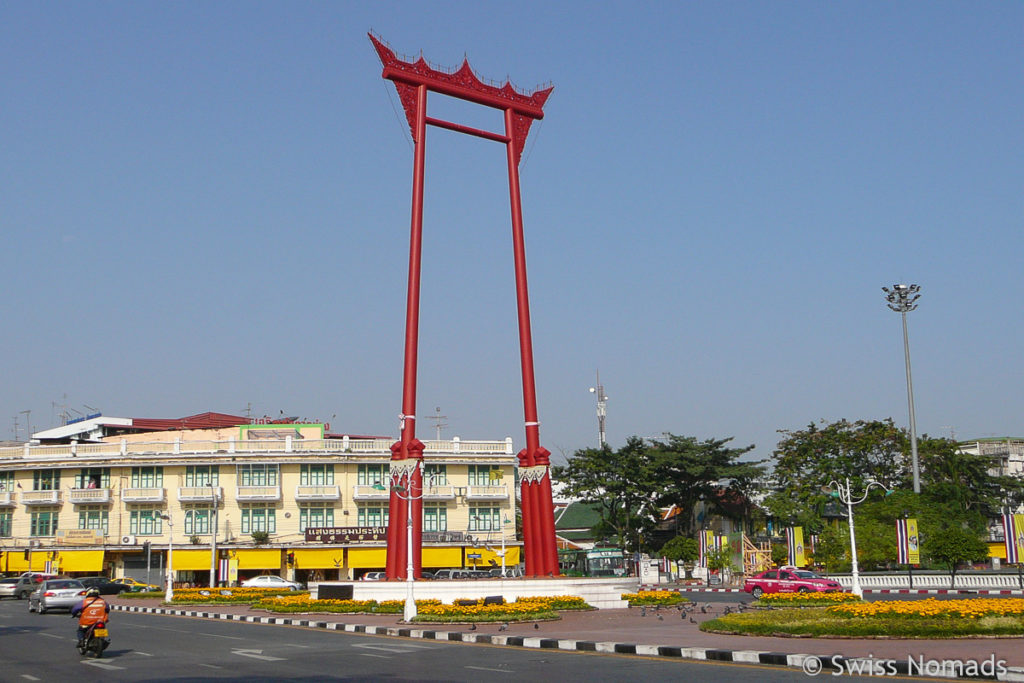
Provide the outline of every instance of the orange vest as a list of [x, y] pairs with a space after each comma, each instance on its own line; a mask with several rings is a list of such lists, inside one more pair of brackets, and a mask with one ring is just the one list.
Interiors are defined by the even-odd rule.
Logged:
[[101, 621], [106, 621], [107, 617], [106, 604], [103, 599], [97, 597], [86, 603], [80, 615], [79, 622], [79, 626], [83, 627], [87, 627], [96, 622]]

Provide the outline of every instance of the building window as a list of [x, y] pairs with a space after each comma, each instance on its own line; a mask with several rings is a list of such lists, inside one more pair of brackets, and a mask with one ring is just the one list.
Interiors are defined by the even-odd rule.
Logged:
[[270, 533], [276, 533], [276, 511], [274, 507], [252, 505], [247, 507], [240, 508], [241, 518], [241, 532], [246, 534], [259, 531]]
[[302, 506], [300, 509], [299, 533], [304, 533], [307, 528], [330, 527], [334, 527], [334, 511], [333, 507], [321, 506]]
[[429, 464], [424, 466], [423, 479], [425, 484], [429, 483], [430, 485], [437, 486], [447, 485], [447, 465], [431, 465]]
[[7, 491], [14, 491], [14, 471], [0, 471], [0, 492]]
[[300, 472], [300, 485], [311, 486], [325, 486], [334, 484], [334, 466], [330, 464], [301, 465]]
[[423, 509], [424, 515], [423, 530], [430, 532], [442, 532], [447, 531], [447, 507], [436, 505], [425, 505]]
[[204, 466], [187, 466], [185, 476], [185, 487], [191, 487], [215, 486], [219, 485], [219, 467], [214, 465], [206, 465]]
[[153, 507], [134, 507], [130, 512], [130, 533], [133, 535], [160, 535], [162, 532], [162, 526], [161, 511]]
[[389, 520], [389, 511], [387, 507], [380, 507], [360, 506], [358, 509], [358, 526], [380, 527], [384, 527], [388, 526]]
[[33, 490], [38, 491], [51, 491], [60, 489], [60, 474], [58, 470], [35, 470], [33, 473]]
[[482, 486], [499, 485], [503, 475], [502, 471], [499, 467], [488, 465], [469, 465], [469, 486]]
[[387, 479], [389, 474], [389, 466], [384, 464], [358, 464], [357, 484], [370, 486], [384, 483]]
[[469, 507], [469, 531], [495, 531], [501, 529], [500, 516], [500, 509], [497, 507]]
[[185, 535], [210, 534], [210, 523], [212, 515], [210, 508], [198, 507], [190, 507], [185, 510], [184, 528]]
[[238, 465], [238, 475], [239, 486], [276, 486], [278, 479], [278, 466], [275, 464], [256, 464], [252, 465]]
[[53, 536], [57, 532], [59, 510], [55, 509], [41, 509], [32, 511], [31, 516], [30, 536], [37, 537]]
[[87, 489], [110, 488], [110, 468], [83, 468], [75, 478], [73, 487], [79, 489]]
[[12, 513], [8, 511], [9, 512], [0, 511], [0, 537], [11, 537], [12, 533]]
[[101, 531], [104, 536], [108, 534], [108, 509], [104, 506], [86, 506], [84, 505], [79, 507], [78, 529], [92, 529]]
[[136, 488], [163, 488], [163, 467], [133, 467], [131, 473], [131, 487]]

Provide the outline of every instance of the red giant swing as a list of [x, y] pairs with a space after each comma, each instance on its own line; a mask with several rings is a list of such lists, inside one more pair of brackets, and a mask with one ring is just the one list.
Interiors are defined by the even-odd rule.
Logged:
[[[406, 579], [410, 566], [416, 579], [422, 574], [422, 495], [422, 465], [424, 444], [415, 437], [416, 386], [426, 125], [430, 125], [506, 144], [515, 273], [525, 426], [526, 447], [518, 453], [526, 577], [558, 576], [558, 567], [549, 466], [551, 452], [540, 446], [518, 165], [532, 121], [543, 118], [543, 106], [553, 89], [549, 87], [524, 95], [507, 82], [501, 88], [483, 83], [473, 72], [466, 60], [453, 74], [435, 70], [422, 59], [404, 62], [372, 32], [369, 37], [383, 64], [382, 77], [394, 83], [407, 118], [415, 145], [403, 381], [400, 440], [391, 446], [389, 520], [386, 571], [387, 579]], [[505, 133], [496, 133], [426, 116], [427, 92], [433, 92], [504, 111]], [[405, 542], [405, 520], [409, 520], [411, 541]]]

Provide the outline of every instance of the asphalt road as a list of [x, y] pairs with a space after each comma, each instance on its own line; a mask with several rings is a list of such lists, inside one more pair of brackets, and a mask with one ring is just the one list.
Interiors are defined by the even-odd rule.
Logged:
[[0, 681], [104, 681], [376, 681], [383, 680], [422, 681], [577, 681], [618, 681], [713, 680], [719, 683], [744, 681], [791, 682], [809, 679], [799, 671], [759, 666], [659, 660], [627, 655], [585, 654], [348, 634], [303, 628], [121, 612], [112, 613], [111, 626], [112, 645], [101, 660], [82, 659], [74, 647], [76, 621], [63, 612], [29, 614], [25, 601], [0, 600]]

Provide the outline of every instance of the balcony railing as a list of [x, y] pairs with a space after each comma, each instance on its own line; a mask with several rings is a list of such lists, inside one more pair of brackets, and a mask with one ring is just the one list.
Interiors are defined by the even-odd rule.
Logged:
[[436, 485], [425, 487], [423, 494], [423, 499], [429, 501], [454, 500], [456, 495], [455, 487], [451, 485]]
[[236, 499], [239, 501], [276, 501], [281, 500], [281, 490], [280, 486], [256, 486], [249, 485], [245, 486], [238, 486], [236, 490]]
[[162, 487], [130, 487], [121, 489], [121, 501], [135, 503], [162, 502], [165, 500], [166, 489]]
[[26, 505], [48, 505], [59, 504], [61, 501], [60, 490], [41, 490], [39, 491], [23, 491], [21, 495], [22, 503]]
[[357, 501], [388, 501], [390, 493], [386, 486], [383, 490], [374, 488], [374, 485], [356, 485], [354, 488], [353, 499]]
[[14, 497], [12, 491], [0, 491], [0, 506], [5, 507], [9, 507], [15, 505]]
[[111, 500], [111, 492], [109, 488], [73, 488], [69, 490], [68, 501], [73, 504], [98, 504], [109, 503]]
[[294, 498], [298, 501], [337, 501], [341, 499], [340, 487], [336, 485], [297, 485]]
[[223, 499], [223, 493], [221, 487], [199, 486], [194, 486], [190, 487], [178, 487], [178, 500], [182, 502], [205, 502], [212, 503], [215, 499], [219, 500]]
[[508, 498], [508, 491], [506, 485], [495, 485], [497, 486], [488, 485], [484, 486], [476, 485], [467, 486], [466, 495], [466, 500], [503, 500]]
[[[29, 445], [0, 448], [0, 461], [23, 459], [61, 459], [67, 457], [80, 457], [99, 458], [134, 455], [161, 456], [185, 454], [218, 454], [318, 452], [322, 453], [390, 456], [390, 446], [395, 442], [394, 438], [377, 438], [303, 439], [290, 437], [282, 440], [260, 439], [215, 441], [211, 440], [135, 442], [124, 441], [100, 443], [52, 445]], [[451, 440], [427, 440], [424, 451], [434, 454], [512, 456], [514, 452], [512, 438], [501, 441], [465, 441], [455, 438]]]

